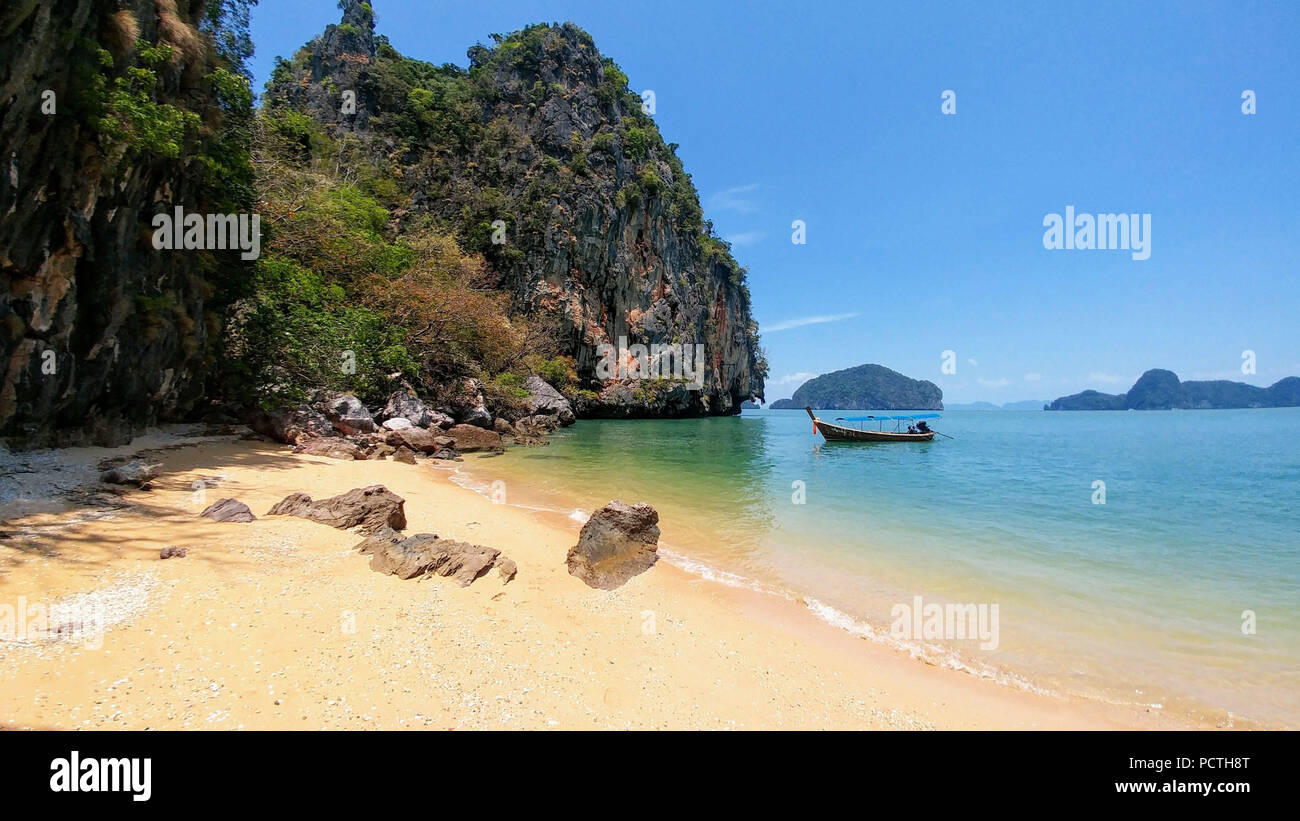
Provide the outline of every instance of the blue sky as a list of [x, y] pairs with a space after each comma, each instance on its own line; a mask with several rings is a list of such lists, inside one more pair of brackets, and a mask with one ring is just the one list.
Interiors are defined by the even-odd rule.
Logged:
[[[1121, 393], [1148, 367], [1168, 367], [1184, 378], [1230, 378], [1264, 385], [1300, 371], [1300, 48], [1300, 3], [1075, 4], [751, 3], [454, 2], [374, 0], [379, 30], [406, 56], [465, 65], [468, 46], [533, 22], [574, 21], [625, 70], [635, 91], [654, 90], [658, 125], [690, 171], [709, 217], [745, 266], [771, 366], [767, 399], [783, 398], [812, 375], [871, 361], [937, 383], [949, 402], [1049, 399], [1088, 388]], [[1121, 250], [1046, 250], [1042, 219], [1071, 205], [1079, 212], [1151, 214], [1151, 257], [1140, 262]], [[277, 54], [287, 56], [339, 17], [334, 0], [264, 0], [253, 16], [255, 86], [260, 90]], [[956, 92], [956, 115], [941, 114], [941, 93]], [[1257, 374], [1240, 372], [1244, 350], [1256, 352]], [[795, 219], [807, 224], [807, 244], [790, 242]], [[1243, 115], [1241, 94], [1256, 93], [1257, 114]], [[942, 374], [943, 351], [955, 351], [956, 374]]]

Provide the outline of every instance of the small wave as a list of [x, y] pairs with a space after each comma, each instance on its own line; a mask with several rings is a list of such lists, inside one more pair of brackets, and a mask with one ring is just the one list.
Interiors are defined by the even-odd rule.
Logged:
[[[802, 603], [812, 614], [825, 623], [859, 637], [905, 652], [913, 658], [929, 664], [959, 671], [1000, 684], [1038, 694], [1059, 697], [1056, 692], [1036, 685], [1022, 677], [979, 661], [967, 659], [954, 649], [938, 645], [900, 640], [865, 621], [858, 620], [835, 608], [810, 596], [802, 595], [729, 571], [723, 570], [675, 551], [661, 542], [658, 553], [667, 562], [692, 575], [704, 580]], [[450, 477], [455, 484], [490, 498], [492, 483], [472, 477], [457, 468]], [[579, 509], [516, 504], [507, 502], [511, 507], [561, 515], [576, 522], [584, 522], [589, 514]]]

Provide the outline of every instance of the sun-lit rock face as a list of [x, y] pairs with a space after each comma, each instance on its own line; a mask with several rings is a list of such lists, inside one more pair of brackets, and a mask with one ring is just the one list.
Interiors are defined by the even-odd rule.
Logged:
[[[588, 34], [572, 24], [534, 26], [469, 51], [470, 68], [438, 67], [401, 57], [373, 28], [369, 4], [344, 3], [344, 18], [280, 66], [267, 89], [266, 105], [291, 107], [318, 120], [336, 135], [351, 134], [367, 139], [409, 195], [409, 206], [396, 214], [400, 225], [431, 216], [454, 226], [465, 248], [483, 253], [518, 308], [552, 315], [587, 390], [574, 400], [578, 415], [660, 416], [738, 413], [742, 401], [762, 394], [765, 369], [742, 270], [705, 221], [691, 180], [617, 67], [599, 53]], [[697, 378], [656, 378], [602, 374], [603, 346], [670, 345], [690, 359], [702, 353], [703, 373]], [[352, 92], [353, 108], [343, 106], [345, 92]]]

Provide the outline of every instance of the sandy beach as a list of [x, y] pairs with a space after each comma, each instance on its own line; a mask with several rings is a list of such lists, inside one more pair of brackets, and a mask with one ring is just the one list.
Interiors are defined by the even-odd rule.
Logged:
[[[1156, 712], [1034, 694], [919, 662], [895, 650], [852, 636], [817, 619], [799, 602], [702, 579], [664, 561], [614, 591], [593, 590], [566, 571], [565, 554], [576, 541], [581, 522], [493, 501], [452, 481], [455, 469], [473, 475], [493, 457], [469, 455], [462, 465], [444, 462], [341, 461], [291, 453], [283, 446], [224, 438], [184, 439], [172, 434], [117, 448], [60, 451], [66, 482], [45, 484], [41, 471], [6, 478], [47, 492], [43, 497], [9, 493], [0, 540], [0, 605], [96, 601], [108, 619], [100, 648], [53, 635], [0, 642], [0, 727], [11, 729], [1066, 729], [1174, 728], [1182, 726]], [[465, 588], [441, 576], [408, 581], [375, 573], [353, 548], [363, 537], [300, 518], [263, 515], [284, 496], [301, 491], [318, 498], [380, 483], [404, 498], [409, 534], [424, 532], [498, 548], [518, 564], [518, 578], [506, 584], [493, 572]], [[137, 453], [152, 445], [165, 472], [150, 490], [72, 490], [100, 458]], [[252, 523], [216, 523], [197, 516], [206, 505], [226, 496], [244, 501], [259, 518]], [[159, 560], [161, 548], [186, 547], [184, 558]], [[661, 521], [665, 534], [691, 526], [688, 522]]]

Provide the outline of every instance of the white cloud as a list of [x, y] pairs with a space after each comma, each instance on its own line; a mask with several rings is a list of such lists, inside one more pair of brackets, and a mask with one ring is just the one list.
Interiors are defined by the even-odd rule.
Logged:
[[972, 358], [968, 358], [968, 362], [971, 366], [975, 366], [977, 367], [979, 363], [976, 359]]
[[763, 239], [765, 233], [761, 231], [748, 231], [725, 235], [724, 239], [733, 246], [740, 247], [751, 245]]
[[705, 208], [707, 212], [722, 211], [732, 211], [740, 213], [750, 213], [757, 210], [757, 204], [750, 195], [758, 189], [758, 184], [748, 184], [725, 189], [715, 193], [708, 197], [705, 204]]
[[785, 375], [776, 380], [776, 384], [782, 385], [796, 383], [801, 384], [817, 376], [819, 374], [807, 372], [798, 372]]
[[1024, 381], [1029, 382], [1039, 382], [1042, 378], [1042, 374], [1035, 372], [1031, 372], [1024, 375]]
[[801, 327], [809, 325], [831, 323], [860, 316], [858, 312], [844, 314], [824, 315], [799, 318], [781, 321], [768, 326], [760, 326], [760, 330], [764, 333], [769, 333]]

